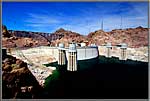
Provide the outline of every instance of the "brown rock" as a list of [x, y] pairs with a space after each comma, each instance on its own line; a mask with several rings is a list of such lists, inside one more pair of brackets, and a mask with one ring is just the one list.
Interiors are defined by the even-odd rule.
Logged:
[[10, 38], [11, 36], [11, 35], [8, 31], [6, 26], [4, 25], [2, 25], [2, 36], [5, 37]]
[[10, 65], [6, 65], [2, 68], [3, 70], [4, 71], [10, 72], [12, 69], [12, 67]]

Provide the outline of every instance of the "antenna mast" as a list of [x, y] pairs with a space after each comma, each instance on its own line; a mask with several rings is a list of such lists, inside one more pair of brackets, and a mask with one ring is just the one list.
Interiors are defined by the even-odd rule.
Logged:
[[122, 29], [122, 14], [121, 17], [121, 22], [120, 29]]
[[90, 30], [89, 21], [87, 21], [88, 31], [88, 35], [90, 32]]
[[103, 30], [103, 17], [102, 19], [101, 26], [101, 30]]

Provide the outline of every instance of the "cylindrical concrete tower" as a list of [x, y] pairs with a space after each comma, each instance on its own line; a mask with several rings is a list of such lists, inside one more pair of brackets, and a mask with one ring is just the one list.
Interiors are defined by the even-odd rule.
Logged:
[[127, 44], [126, 43], [122, 43], [120, 50], [121, 48], [121, 54], [120, 59], [122, 60], [126, 60], [127, 58], [127, 51], [126, 53], [127, 48]]
[[70, 45], [69, 43], [68, 57], [68, 63], [67, 70], [70, 71], [77, 71], [77, 53], [76, 44], [75, 43], [71, 43]]
[[112, 47], [111, 43], [107, 43], [106, 46], [106, 57], [110, 57], [109, 58], [111, 57], [111, 53]]
[[60, 43], [58, 49], [59, 54], [58, 57], [58, 65], [65, 65], [66, 63], [66, 56], [64, 48], [64, 44], [62, 43]]

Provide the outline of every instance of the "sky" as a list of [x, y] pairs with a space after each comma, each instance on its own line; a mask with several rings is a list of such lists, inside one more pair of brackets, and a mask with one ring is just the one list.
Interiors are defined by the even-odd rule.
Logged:
[[103, 30], [106, 31], [110, 31], [114, 29], [137, 28], [135, 27], [141, 26], [147, 28], [148, 26], [148, 3], [146, 2], [3, 2], [2, 5], [2, 24], [6, 25], [8, 30], [22, 30], [27, 31], [42, 32], [51, 33], [56, 31], [57, 29], [62, 28], [76, 32], [77, 32], [83, 35], [87, 35], [90, 32], [96, 31], [97, 30], [102, 29], [102, 21], [103, 23]]

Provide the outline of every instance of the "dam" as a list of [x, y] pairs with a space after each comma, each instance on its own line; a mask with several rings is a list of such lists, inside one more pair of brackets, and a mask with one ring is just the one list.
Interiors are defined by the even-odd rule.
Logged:
[[[71, 71], [85, 70], [79, 65], [78, 61], [79, 62], [83, 60], [87, 60], [92, 59], [94, 60], [97, 59], [99, 55], [98, 51], [98, 47], [97, 46], [83, 47], [76, 47], [75, 44], [70, 44], [73, 46], [72, 48], [68, 47], [64, 48], [64, 46], [62, 49], [61, 45], [63, 46], [63, 44], [60, 44], [59, 47], [53, 47], [43, 46], [34, 48], [24, 49], [3, 49], [3, 54], [5, 54], [5, 53], [17, 58], [20, 59], [28, 64], [28, 67], [31, 72], [35, 77], [41, 86], [42, 85], [43, 85], [45, 81], [46, 78], [51, 75], [54, 70], [56, 70], [56, 66], [45, 66], [44, 64], [54, 63], [55, 62], [60, 66], [66, 65], [67, 66], [66, 70]], [[89, 65], [85, 67], [87, 68], [90, 66], [91, 66], [89, 62]], [[64, 53], [64, 54], [61, 53], [65, 52]], [[96, 63], [95, 61], [94, 63]], [[75, 62], [72, 62], [73, 61]]]
[[[60, 44], [60, 47], [50, 47], [44, 46], [33, 48], [26, 49], [22, 50], [13, 51], [12, 51], [11, 55], [13, 55], [15, 57], [20, 58], [26, 62], [28, 63], [30, 62], [26, 59], [28, 59], [33, 62], [37, 64], [48, 64], [48, 62], [49, 64], [48, 57], [54, 57], [53, 62], [58, 62], [58, 64], [62, 65], [67, 64], [67, 63], [69, 59], [69, 55], [70, 55], [69, 53], [71, 49], [69, 47], [65, 48], [63, 47], [62, 49], [63, 44]], [[97, 46], [83, 47], [76, 47], [74, 44], [70, 44], [75, 46], [72, 47], [74, 47], [73, 51], [75, 50], [77, 55], [76, 57], [76, 61], [78, 61], [92, 59], [98, 58], [99, 54], [98, 48]], [[20, 57], [23, 55], [27, 58], [25, 59]], [[39, 60], [39, 57], [41, 61], [36, 61], [37, 57]], [[47, 57], [47, 60], [45, 57], [45, 59], [43, 58], [44, 56]], [[20, 52], [20, 56], [18, 52], [18, 51]], [[63, 53], [64, 51], [64, 55]]]
[[[148, 65], [147, 62], [138, 61], [134, 60], [130, 56], [130, 48], [127, 48], [125, 45], [121, 47], [115, 47], [110, 45], [112, 44], [108, 44], [105, 46], [97, 46], [95, 45], [79, 47], [72, 43], [69, 47], [65, 47], [62, 43], [57, 47], [52, 47], [44, 46], [33, 48], [25, 49], [20, 51], [12, 50], [11, 55], [20, 59], [27, 62], [29, 69], [37, 79], [39, 82], [43, 80], [45, 92], [41, 92], [42, 98], [116, 98], [119, 94], [123, 98], [137, 98], [137, 94], [139, 98], [146, 98], [147, 86], [147, 69]], [[57, 67], [61, 68], [65, 68], [67, 71], [64, 72], [57, 70]], [[42, 64], [48, 64], [52, 63], [53, 65], [43, 67], [45, 66]], [[112, 93], [115, 89], [118, 93]], [[35, 66], [29, 64], [34, 62]], [[124, 93], [129, 90], [128, 94]], [[78, 94], [74, 93], [78, 90]], [[70, 63], [67, 62], [71, 59]], [[38, 76], [41, 77], [42, 78], [38, 78]], [[96, 91], [100, 93], [96, 93]], [[6, 50], [3, 51], [6, 52]], [[11, 53], [6, 53], [9, 54]]]
[[58, 63], [59, 65], [63, 65], [67, 64], [67, 70], [72, 71], [77, 71], [78, 69], [78, 61], [93, 59], [99, 58], [98, 57], [99, 55], [98, 48], [97, 46], [83, 47], [76, 47], [76, 44], [72, 43], [69, 45], [69, 48], [64, 48], [64, 44], [60, 43], [58, 48], [59, 54], [58, 58], [59, 56]]
[[[63, 68], [69, 71], [76, 71], [85, 70], [97, 64], [99, 56], [104, 56], [108, 58], [116, 57], [117, 58], [124, 61], [128, 59], [144, 62], [148, 62], [148, 58], [144, 59], [143, 58], [143, 57], [138, 54], [136, 55], [139, 55], [139, 57], [138, 57], [133, 56], [137, 54], [131, 55], [131, 51], [132, 52], [130, 48], [128, 48], [126, 44], [122, 44], [122, 47], [112, 46], [111, 43], [107, 43], [106, 46], [97, 46], [94, 44], [89, 45], [91, 46], [77, 46], [76, 43], [70, 43], [70, 45], [69, 47], [65, 47], [63, 43], [61, 43], [56, 47], [42, 46], [33, 48], [25, 49], [12, 49], [11, 52], [7, 48], [7, 54], [9, 54], [17, 58], [22, 60], [27, 63], [30, 70], [36, 78], [38, 73], [39, 76], [38, 81], [44, 82], [44, 79], [50, 75], [52, 75], [52, 71], [55, 70], [56, 70], [56, 66], [45, 66], [45, 64], [54, 63], [58, 64], [60, 66], [64, 66]], [[83, 62], [84, 62], [88, 65], [81, 65], [79, 64]], [[3, 49], [5, 55], [6, 52], [6, 49]], [[147, 51], [146, 50], [144, 54], [143, 52], [143, 56], [145, 55]], [[136, 52], [139, 53], [140, 53], [137, 48]], [[45, 72], [48, 71], [50, 72]]]

